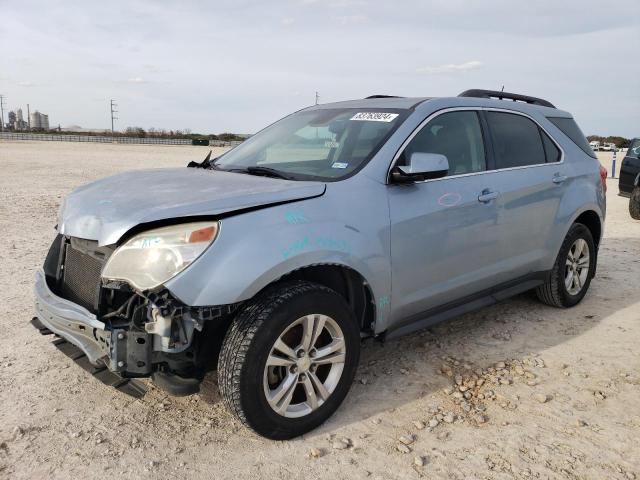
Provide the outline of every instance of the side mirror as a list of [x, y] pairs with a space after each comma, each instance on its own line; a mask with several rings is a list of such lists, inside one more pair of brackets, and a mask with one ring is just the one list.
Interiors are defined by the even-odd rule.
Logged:
[[402, 183], [439, 178], [446, 176], [449, 170], [448, 158], [444, 155], [432, 153], [414, 152], [409, 159], [409, 165], [403, 166], [396, 166], [392, 172], [392, 178], [396, 181]]

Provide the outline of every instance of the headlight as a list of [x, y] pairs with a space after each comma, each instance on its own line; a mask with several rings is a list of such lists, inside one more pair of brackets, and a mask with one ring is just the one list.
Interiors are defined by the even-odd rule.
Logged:
[[177, 225], [155, 229], [136, 235], [121, 246], [111, 255], [102, 273], [102, 277], [106, 279], [127, 281], [139, 290], [146, 290], [157, 286], [169, 280], [183, 270], [201, 255], [205, 250], [215, 239], [219, 229], [219, 222], [198, 222]]

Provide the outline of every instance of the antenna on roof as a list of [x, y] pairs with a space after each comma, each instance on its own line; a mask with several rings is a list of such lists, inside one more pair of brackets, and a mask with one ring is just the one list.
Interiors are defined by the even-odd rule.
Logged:
[[501, 92], [504, 92], [504, 85], [502, 85]]

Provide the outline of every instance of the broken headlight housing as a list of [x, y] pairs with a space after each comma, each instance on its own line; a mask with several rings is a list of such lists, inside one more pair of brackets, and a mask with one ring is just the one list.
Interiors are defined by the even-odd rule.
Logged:
[[200, 256], [215, 239], [219, 230], [219, 223], [210, 221], [181, 224], [150, 230], [134, 236], [118, 248], [110, 257], [102, 273], [104, 279], [126, 281], [135, 288], [141, 291], [154, 288], [169, 280], [182, 271]]

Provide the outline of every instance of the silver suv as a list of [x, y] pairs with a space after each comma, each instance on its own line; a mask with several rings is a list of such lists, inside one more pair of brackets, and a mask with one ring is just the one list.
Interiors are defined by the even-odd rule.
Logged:
[[346, 397], [356, 371], [363, 338], [391, 339], [534, 288], [544, 304], [569, 308], [582, 300], [594, 275], [605, 214], [606, 175], [570, 114], [541, 99], [503, 92], [471, 90], [452, 98], [404, 98], [379, 96], [306, 108], [277, 122], [220, 157], [188, 165], [193, 168], [156, 169], [118, 174], [75, 190], [60, 207], [56, 238], [35, 283], [35, 325], [43, 334], [56, 333], [55, 344], [101, 380], [136, 396], [144, 393], [144, 384], [131, 379], [151, 376], [156, 384], [175, 395], [195, 394], [206, 371], [217, 369], [220, 390], [227, 407], [243, 422], [261, 435], [275, 439], [291, 438], [311, 430], [328, 418]]

